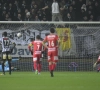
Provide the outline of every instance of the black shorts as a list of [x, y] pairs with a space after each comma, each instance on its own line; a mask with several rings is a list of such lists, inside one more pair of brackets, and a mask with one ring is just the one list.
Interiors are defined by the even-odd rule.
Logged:
[[11, 60], [12, 59], [11, 54], [11, 52], [9, 51], [5, 51], [7, 52], [2, 52], [2, 60]]

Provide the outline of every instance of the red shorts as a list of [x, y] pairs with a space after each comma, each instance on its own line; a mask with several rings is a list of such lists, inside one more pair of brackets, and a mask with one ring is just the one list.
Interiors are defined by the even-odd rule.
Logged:
[[41, 56], [43, 55], [40, 54], [33, 54], [33, 62], [40, 62], [42, 60]]
[[57, 62], [58, 60], [58, 51], [57, 50], [55, 51], [48, 51], [48, 62], [53, 61], [53, 62]]

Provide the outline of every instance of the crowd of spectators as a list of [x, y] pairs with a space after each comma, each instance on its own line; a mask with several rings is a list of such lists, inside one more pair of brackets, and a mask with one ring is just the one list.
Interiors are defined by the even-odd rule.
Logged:
[[[52, 6], [53, 0], [0, 0], [0, 21], [53, 21], [52, 18]], [[57, 1], [59, 5], [59, 9], [62, 19], [62, 21], [100, 21], [100, 0], [55, 0]], [[56, 20], [58, 20], [57, 18]]]

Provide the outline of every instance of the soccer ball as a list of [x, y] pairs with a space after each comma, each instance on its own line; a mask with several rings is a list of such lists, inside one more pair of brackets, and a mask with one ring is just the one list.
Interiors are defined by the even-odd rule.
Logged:
[[17, 33], [17, 37], [21, 37], [23, 35], [21, 33]]

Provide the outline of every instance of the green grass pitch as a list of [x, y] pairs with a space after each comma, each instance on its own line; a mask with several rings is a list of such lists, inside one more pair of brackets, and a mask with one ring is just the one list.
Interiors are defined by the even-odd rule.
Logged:
[[12, 72], [12, 75], [9, 75], [7, 71], [5, 76], [0, 76], [0, 90], [99, 90], [100, 88], [100, 73], [94, 72], [54, 72], [54, 77], [50, 77], [50, 76], [49, 72], [41, 72], [41, 75], [35, 75], [34, 72]]

